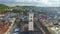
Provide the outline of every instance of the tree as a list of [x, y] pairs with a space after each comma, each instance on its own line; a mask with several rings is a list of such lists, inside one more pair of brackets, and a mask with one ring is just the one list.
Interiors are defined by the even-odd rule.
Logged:
[[24, 16], [27, 15], [27, 12], [23, 11], [23, 14]]
[[0, 4], [0, 9], [10, 8], [10, 7], [4, 4]]
[[19, 10], [15, 9], [12, 11], [11, 12], [17, 13], [21, 12]]

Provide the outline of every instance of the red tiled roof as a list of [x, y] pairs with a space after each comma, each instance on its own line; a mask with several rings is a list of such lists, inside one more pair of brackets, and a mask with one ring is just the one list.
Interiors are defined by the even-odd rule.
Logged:
[[11, 12], [6, 11], [4, 12], [0, 12], [0, 14], [10, 14]]
[[[5, 27], [1, 27], [3, 28], [0, 28], [0, 30], [4, 33], [9, 29]], [[11, 26], [11, 23], [6, 24], [9, 26], [7, 27]]]
[[12, 25], [10, 24], [12, 23], [7, 23], [8, 26]]
[[1, 20], [1, 22], [5, 22], [7, 20]]
[[1, 28], [1, 30], [5, 33], [8, 29], [9, 28]]
[[[6, 24], [8, 28], [4, 27], [3, 25], [3, 24], [0, 24], [0, 26], [3, 26], [2, 28], [0, 28], [0, 29], [4, 34], [8, 29], [10, 25], [11, 27], [12, 22], [8, 21], [7, 22], [7, 24]], [[0, 22], [3, 22], [4, 23], [6, 20], [0, 20]]]
[[3, 26], [3, 24], [0, 24], [0, 26]]

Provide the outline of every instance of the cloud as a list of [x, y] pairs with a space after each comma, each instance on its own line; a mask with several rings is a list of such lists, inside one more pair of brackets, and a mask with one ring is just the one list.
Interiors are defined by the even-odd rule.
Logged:
[[60, 6], [60, 0], [50, 0], [47, 2], [47, 6], [51, 6], [55, 7], [58, 6], [56, 7]]
[[41, 0], [13, 0], [16, 2], [39, 2]]
[[60, 7], [60, 0], [0, 0], [0, 3], [3, 3], [13, 5], [32, 5], [36, 6], [49, 7]]
[[16, 2], [25, 2], [27, 0], [13, 0]]

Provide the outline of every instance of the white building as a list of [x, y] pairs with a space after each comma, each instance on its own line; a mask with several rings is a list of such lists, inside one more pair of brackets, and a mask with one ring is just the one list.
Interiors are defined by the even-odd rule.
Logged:
[[33, 21], [34, 13], [29, 13], [29, 22], [28, 27], [29, 29], [27, 30], [32, 31], [34, 30], [33, 23], [34, 25]]
[[52, 30], [54, 34], [60, 34], [60, 26], [59, 28], [57, 27], [52, 27], [51, 30]]

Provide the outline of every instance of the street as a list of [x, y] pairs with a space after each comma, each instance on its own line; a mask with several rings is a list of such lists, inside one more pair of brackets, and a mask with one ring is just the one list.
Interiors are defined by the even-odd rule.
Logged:
[[47, 29], [41, 22], [40, 20], [40, 25], [46, 34], [51, 34]]

